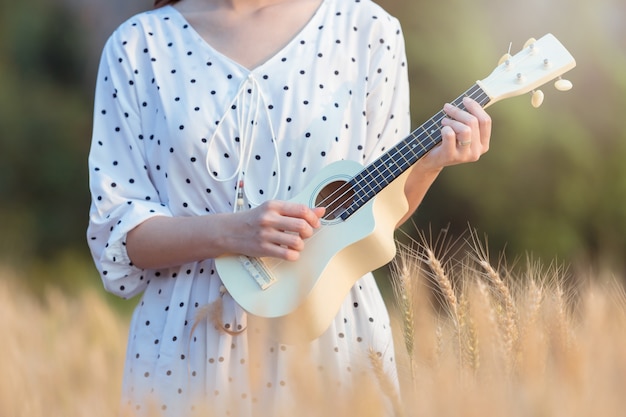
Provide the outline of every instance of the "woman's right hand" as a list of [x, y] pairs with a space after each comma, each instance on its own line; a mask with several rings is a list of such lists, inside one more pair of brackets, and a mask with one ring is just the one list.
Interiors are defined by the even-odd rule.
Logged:
[[240, 253], [248, 256], [257, 257], [267, 256], [292, 261], [298, 260], [301, 252], [305, 246], [305, 240], [312, 236], [315, 229], [321, 226], [320, 220], [325, 212], [324, 208], [310, 208], [303, 204], [276, 200], [268, 201], [253, 209], [233, 214], [228, 221], [229, 227], [225, 230], [230, 230], [230, 236], [224, 236], [228, 248], [234, 253]]

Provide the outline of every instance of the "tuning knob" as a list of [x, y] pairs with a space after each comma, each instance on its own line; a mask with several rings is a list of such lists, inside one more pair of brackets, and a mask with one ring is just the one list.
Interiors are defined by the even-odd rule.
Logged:
[[531, 103], [534, 108], [537, 108], [541, 106], [544, 100], [544, 93], [540, 90], [535, 90], [537, 91], [533, 91], [531, 101]]
[[498, 62], [498, 65], [500, 65], [510, 60], [512, 56], [508, 53], [507, 53], [503, 55]]
[[536, 42], [536, 39], [534, 38], [529, 38], [524, 45], [524, 49], [528, 47]]
[[569, 91], [573, 86], [572, 82], [568, 80], [563, 79], [559, 78], [555, 83], [555, 88], [560, 91]]

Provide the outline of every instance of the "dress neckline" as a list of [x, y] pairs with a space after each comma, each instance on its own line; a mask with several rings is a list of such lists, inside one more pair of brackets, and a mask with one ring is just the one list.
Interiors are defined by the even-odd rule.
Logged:
[[289, 50], [292, 46], [302, 35], [308, 31], [323, 14], [322, 12], [329, 0], [321, 0], [320, 4], [303, 27], [298, 31], [280, 48], [274, 53], [270, 55], [263, 61], [257, 65], [251, 68], [244, 65], [217, 49], [201, 35], [180, 11], [170, 4], [162, 8], [171, 11], [173, 15], [187, 26], [187, 30], [191, 30], [194, 36], [198, 39], [198, 43], [210, 51], [214, 54], [219, 56], [226, 61], [231, 63], [247, 73], [251, 73], [256, 71], [267, 65], [281, 56], [285, 55], [285, 51]]

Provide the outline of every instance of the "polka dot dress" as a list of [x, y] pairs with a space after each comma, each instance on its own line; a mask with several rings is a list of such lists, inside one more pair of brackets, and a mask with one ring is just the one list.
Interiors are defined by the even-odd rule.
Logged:
[[[307, 25], [279, 52], [255, 69], [247, 69], [211, 48], [173, 7], [169, 6], [137, 15], [120, 26], [110, 37], [103, 52], [97, 79], [93, 136], [89, 162], [92, 202], [88, 232], [89, 246], [107, 291], [126, 298], [142, 294], [131, 321], [123, 385], [123, 406], [142, 416], [155, 409], [165, 416], [198, 415], [206, 409], [218, 416], [275, 415], [302, 392], [302, 380], [295, 371], [295, 364], [306, 367], [329, 386], [349, 386], [371, 351], [380, 357], [390, 380], [396, 380], [393, 346], [387, 311], [371, 273], [365, 276], [353, 287], [329, 329], [304, 350], [266, 340], [255, 340], [255, 329], [248, 326], [248, 316], [223, 289], [211, 259], [160, 270], [142, 270], [132, 265], [125, 248], [126, 233], [153, 216], [194, 216], [235, 211], [238, 181], [245, 181], [244, 194], [247, 209], [270, 199], [291, 199], [311, 180], [313, 175], [333, 161], [347, 159], [367, 164], [409, 133], [408, 81], [403, 40], [399, 22], [369, 0], [324, 0]], [[219, 304], [204, 316], [200, 313]]]

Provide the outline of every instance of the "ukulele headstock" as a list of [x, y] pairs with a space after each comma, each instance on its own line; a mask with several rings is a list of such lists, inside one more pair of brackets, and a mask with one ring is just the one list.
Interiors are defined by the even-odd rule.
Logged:
[[532, 105], [537, 108], [542, 104], [544, 95], [538, 88], [556, 78], [555, 86], [558, 91], [566, 91], [572, 88], [572, 82], [561, 78], [563, 74], [576, 66], [574, 58], [552, 34], [548, 34], [537, 40], [532, 38], [526, 43], [521, 51], [514, 55], [506, 54], [501, 58], [497, 66], [490, 75], [477, 83], [490, 99], [488, 106], [503, 99], [532, 92]]

